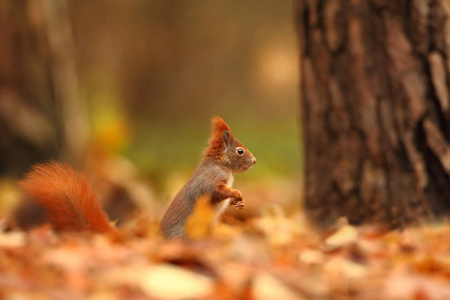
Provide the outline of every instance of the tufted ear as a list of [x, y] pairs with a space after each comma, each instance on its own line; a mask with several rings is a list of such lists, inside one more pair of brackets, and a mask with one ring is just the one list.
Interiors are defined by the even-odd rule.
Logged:
[[212, 119], [212, 133], [210, 141], [210, 146], [215, 149], [223, 149], [224, 147], [223, 142], [226, 146], [227, 145], [233, 140], [233, 137], [231, 131], [229, 127], [225, 122], [224, 120], [219, 117], [216, 117]]
[[228, 130], [224, 130], [222, 133], [222, 137], [221, 138], [223, 142], [224, 140], [225, 144], [229, 145], [228, 144], [230, 139], [230, 135], [231, 135], [229, 131]]

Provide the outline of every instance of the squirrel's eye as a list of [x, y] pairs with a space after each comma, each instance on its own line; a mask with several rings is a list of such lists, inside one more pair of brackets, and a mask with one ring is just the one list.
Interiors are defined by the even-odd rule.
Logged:
[[238, 152], [236, 153], [240, 155], [244, 154], [244, 149], [242, 148], [237, 148], [236, 152]]

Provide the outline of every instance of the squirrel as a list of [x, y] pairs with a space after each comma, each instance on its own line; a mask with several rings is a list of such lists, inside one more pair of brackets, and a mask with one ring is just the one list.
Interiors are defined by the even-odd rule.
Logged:
[[216, 117], [212, 120], [212, 133], [209, 143], [209, 147], [205, 150], [203, 158], [197, 167], [192, 176], [182, 188], [175, 197], [164, 215], [160, 224], [160, 230], [166, 238], [186, 238], [185, 227], [188, 218], [193, 212], [197, 199], [208, 195], [218, 218], [230, 204], [241, 210], [244, 206], [243, 196], [240, 191], [231, 188], [234, 180], [233, 173], [245, 172], [249, 169], [256, 163], [256, 159], [252, 153], [238, 140], [234, 138], [229, 127], [222, 118]]
[[[167, 238], [186, 238], [184, 227], [188, 218], [193, 212], [196, 201], [201, 197], [208, 196], [218, 216], [231, 204], [243, 209], [244, 205], [242, 193], [238, 190], [230, 188], [234, 180], [233, 173], [247, 171], [256, 163], [256, 159], [251, 152], [247, 150], [243, 144], [234, 138], [228, 125], [220, 118], [216, 116], [213, 120], [213, 131], [209, 143], [209, 147], [205, 150], [203, 158], [192, 176], [175, 197], [163, 217], [160, 225], [161, 233]], [[113, 232], [118, 230], [109, 220], [100, 203], [83, 173], [76, 172], [69, 164], [51, 162], [34, 165], [31, 170], [19, 184], [31, 197], [33, 201], [42, 206], [55, 230], [62, 231], [90, 231], [100, 233]]]

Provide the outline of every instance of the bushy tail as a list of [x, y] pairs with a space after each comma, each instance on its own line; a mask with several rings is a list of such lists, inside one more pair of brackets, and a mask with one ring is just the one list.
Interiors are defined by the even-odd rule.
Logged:
[[41, 205], [45, 210], [51, 223], [56, 230], [69, 231], [93, 231], [101, 233], [116, 230], [109, 222], [107, 215], [102, 209], [96, 195], [92, 190], [86, 178], [83, 174], [77, 173], [69, 164], [62, 164], [55, 162], [35, 165], [22, 181], [19, 183], [22, 188], [32, 196], [32, 200]]

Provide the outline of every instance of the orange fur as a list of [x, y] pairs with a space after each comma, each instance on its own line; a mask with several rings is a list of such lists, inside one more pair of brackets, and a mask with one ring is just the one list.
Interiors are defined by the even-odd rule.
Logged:
[[233, 138], [231, 131], [229, 127], [223, 119], [219, 117], [216, 117], [212, 119], [212, 132], [211, 137], [209, 141], [210, 146], [206, 149], [205, 154], [206, 156], [220, 155], [224, 147], [224, 141], [222, 140], [222, 136], [224, 131], [228, 131], [230, 135], [230, 139], [234, 139]]
[[116, 230], [110, 223], [97, 198], [84, 175], [74, 171], [70, 165], [53, 162], [35, 165], [32, 169], [26, 176], [26, 178], [19, 183], [22, 188], [32, 196], [33, 201], [41, 205], [45, 210], [51, 223], [56, 230], [73, 231], [93, 231], [101, 233]]

